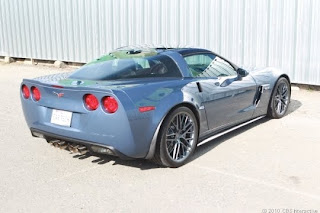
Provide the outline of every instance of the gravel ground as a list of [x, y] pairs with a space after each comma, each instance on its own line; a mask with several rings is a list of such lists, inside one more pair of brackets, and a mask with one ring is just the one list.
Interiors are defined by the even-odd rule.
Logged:
[[230, 212], [272, 212], [263, 210], [279, 209], [281, 213], [287, 210], [320, 210], [320, 92], [304, 90], [293, 90], [292, 99], [288, 115], [280, 120], [264, 119], [219, 138], [198, 148], [192, 161], [179, 169], [160, 168], [145, 160], [124, 161], [110, 157], [103, 158], [74, 154], [49, 146], [43, 139], [33, 138], [24, 120], [21, 108], [19, 93], [19, 86], [22, 79], [60, 72], [69, 71], [73, 68], [61, 69], [40, 65], [6, 64], [0, 63], [0, 89], [1, 93], [0, 112], [0, 181], [0, 212], [87, 212], [91, 211], [104, 212]]

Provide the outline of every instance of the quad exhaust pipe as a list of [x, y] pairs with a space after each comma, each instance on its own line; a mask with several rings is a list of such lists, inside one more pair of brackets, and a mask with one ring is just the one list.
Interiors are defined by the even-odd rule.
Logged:
[[49, 144], [55, 147], [58, 147], [58, 142], [59, 144], [60, 140], [53, 140], [49, 141]]
[[68, 147], [68, 143], [64, 142], [66, 141], [62, 141], [58, 143], [59, 148], [62, 149], [66, 149]]
[[78, 148], [78, 150], [80, 154], [84, 154], [88, 152], [88, 151], [87, 147], [83, 146], [82, 146]]
[[62, 149], [68, 149], [70, 152], [75, 153], [85, 154], [86, 153], [89, 151], [86, 146], [82, 145], [77, 145], [69, 143], [65, 142], [67, 141], [56, 140], [52, 140], [48, 142], [48, 143], [53, 146]]
[[[85, 154], [90, 151], [89, 150], [88, 147], [84, 145], [72, 143], [73, 142], [68, 142], [61, 140], [56, 139], [48, 140], [47, 138], [48, 143], [55, 147], [68, 150], [72, 153], [76, 153]], [[115, 156], [115, 153], [110, 149], [106, 147], [96, 146], [98, 145], [92, 145], [91, 147], [90, 145], [90, 150], [96, 153], [110, 155]]]

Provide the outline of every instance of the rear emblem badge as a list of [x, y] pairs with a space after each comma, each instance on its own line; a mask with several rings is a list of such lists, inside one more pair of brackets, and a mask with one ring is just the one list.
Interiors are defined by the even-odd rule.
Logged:
[[52, 93], [58, 96], [58, 98], [60, 98], [64, 96], [64, 93], [60, 93], [54, 92]]

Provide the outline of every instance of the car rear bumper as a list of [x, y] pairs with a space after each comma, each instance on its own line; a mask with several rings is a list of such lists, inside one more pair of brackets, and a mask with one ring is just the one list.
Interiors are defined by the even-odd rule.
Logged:
[[99, 149], [103, 148], [108, 152], [104, 152], [108, 155], [111, 155], [116, 156], [122, 159], [132, 159], [132, 158], [122, 153], [118, 150], [111, 146], [110, 146], [103, 144], [95, 143], [95, 142], [78, 139], [64, 136], [51, 133], [45, 131], [32, 128], [30, 129], [32, 136], [36, 137], [40, 137], [45, 139], [48, 141], [53, 140], [57, 140], [64, 141], [69, 143], [73, 143], [75, 145], [82, 145], [87, 147], [87, 149], [91, 151], [100, 154], [102, 153], [94, 151], [92, 147], [101, 148]]

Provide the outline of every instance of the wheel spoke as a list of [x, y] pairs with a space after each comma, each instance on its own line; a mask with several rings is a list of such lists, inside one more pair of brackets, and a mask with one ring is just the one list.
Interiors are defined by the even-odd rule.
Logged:
[[167, 137], [174, 136], [175, 136], [175, 133], [171, 133], [166, 135]]
[[[188, 149], [189, 147], [183, 142], [181, 142], [181, 145], [186, 148]], [[189, 145], [189, 144], [188, 143], [188, 145]]]
[[187, 124], [189, 120], [189, 117], [187, 116], [184, 117], [183, 125], [182, 129], [184, 129]]
[[185, 113], [179, 113], [173, 117], [167, 128], [166, 141], [166, 148], [169, 155], [174, 161], [178, 161], [182, 160], [187, 157], [190, 153], [192, 149], [192, 147], [194, 143], [194, 123], [192, 118], [189, 114]]
[[282, 95], [282, 97], [286, 96], [288, 91], [286, 88], [285, 91], [283, 91], [281, 95]]
[[281, 93], [281, 86], [279, 84], [279, 87], [277, 89], [277, 95], [280, 95]]
[[181, 144], [181, 148], [182, 156], [185, 156], [186, 154], [187, 148], [182, 142]]
[[181, 144], [186, 147], [188, 148], [192, 146], [191, 145], [188, 141], [184, 140], [181, 140]]
[[174, 145], [171, 144], [169, 148], [167, 145], [169, 154], [170, 156], [171, 154], [174, 150], [176, 144]]
[[173, 134], [175, 132], [173, 128], [171, 127], [174, 127], [170, 125], [169, 129], [168, 127], [168, 132], [170, 130]]
[[281, 114], [283, 112], [285, 108], [285, 104], [281, 101]]
[[284, 84], [283, 83], [282, 90], [282, 94], [286, 92], [287, 90], [287, 86]]
[[186, 129], [182, 130], [182, 135], [184, 135], [190, 131], [188, 130], [192, 131], [193, 131], [193, 129], [192, 130], [190, 129], [194, 127], [193, 126], [193, 125], [191, 122], [188, 127]]
[[177, 143], [175, 143], [173, 150], [172, 158], [175, 159], [175, 157], [177, 149]]
[[184, 128], [184, 125], [185, 115], [181, 115], [180, 118], [181, 118], [180, 122], [181, 122], [180, 130]]
[[176, 141], [176, 139], [167, 139], [167, 143], [168, 142], [172, 143]]
[[278, 101], [276, 109], [278, 113], [282, 113], [280, 112], [281, 108], [281, 101]]
[[175, 155], [174, 159], [178, 160], [180, 155], [180, 143], [177, 143], [176, 156]]
[[189, 137], [188, 139], [187, 137], [183, 139], [187, 140], [185, 141], [193, 140], [193, 137]]
[[184, 127], [184, 119], [185, 115], [183, 114], [181, 115], [180, 113], [180, 125], [179, 129], [183, 129]]

